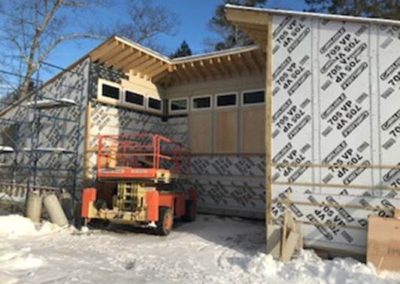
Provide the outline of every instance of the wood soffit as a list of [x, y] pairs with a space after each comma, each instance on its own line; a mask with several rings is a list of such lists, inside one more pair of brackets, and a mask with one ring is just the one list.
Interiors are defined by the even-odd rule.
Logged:
[[266, 50], [265, 49], [267, 45], [268, 21], [271, 15], [269, 13], [265, 13], [261, 10], [241, 9], [240, 7], [229, 5], [225, 5], [225, 12], [227, 19], [239, 29], [247, 34], [254, 41], [259, 45], [262, 50]]

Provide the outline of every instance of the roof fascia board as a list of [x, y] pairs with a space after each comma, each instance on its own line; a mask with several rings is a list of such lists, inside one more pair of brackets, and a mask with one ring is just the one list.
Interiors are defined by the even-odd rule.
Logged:
[[226, 11], [239, 11], [256, 12], [273, 15], [289, 15], [310, 17], [315, 18], [319, 18], [331, 20], [342, 21], [356, 22], [369, 23], [384, 24], [400, 26], [400, 21], [391, 20], [387, 19], [376, 18], [356, 17], [352, 16], [340, 15], [327, 14], [306, 12], [285, 10], [276, 9], [272, 9], [252, 7], [247, 7], [229, 4], [224, 6]]
[[221, 51], [209, 52], [211, 53], [200, 54], [192, 56], [184, 57], [173, 59], [170, 61], [174, 64], [188, 63], [196, 61], [205, 60], [222, 57], [223, 56], [233, 55], [252, 51], [259, 49], [259, 45], [252, 45], [250, 46], [233, 48], [231, 49]]
[[225, 6], [225, 13], [228, 20], [228, 21], [236, 23], [243, 23], [255, 25], [260, 26], [268, 26], [268, 23], [269, 13], [266, 13], [260, 10], [257, 10], [239, 9], [243, 6], [235, 6], [233, 7], [229, 6]]
[[130, 40], [123, 38], [124, 37], [114, 36], [115, 40], [119, 41], [138, 50], [151, 56], [166, 63], [171, 63], [171, 59], [153, 50], [143, 46]]

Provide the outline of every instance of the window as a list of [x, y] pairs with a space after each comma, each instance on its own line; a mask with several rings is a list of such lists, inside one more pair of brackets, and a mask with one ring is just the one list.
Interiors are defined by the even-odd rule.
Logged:
[[120, 102], [121, 92], [121, 88], [119, 84], [114, 82], [103, 80], [105, 79], [99, 79], [98, 81], [98, 85], [97, 98], [102, 101], [107, 103], [111, 103], [115, 104], [116, 102]]
[[161, 100], [149, 97], [148, 100], [148, 108], [151, 109], [161, 111], [162, 107]]
[[188, 107], [188, 99], [186, 98], [181, 98], [177, 99], [171, 99], [169, 105], [169, 111], [172, 113], [182, 113], [187, 111]]
[[245, 105], [259, 104], [263, 104], [265, 101], [265, 91], [263, 90], [259, 90], [255, 91], [249, 91], [243, 92], [242, 104]]
[[235, 93], [230, 93], [228, 94], [222, 94], [216, 95], [216, 106], [219, 107], [228, 107], [237, 106], [237, 94]]
[[111, 98], [117, 100], [119, 100], [120, 92], [119, 88], [106, 84], [103, 83], [102, 86], [102, 96], [105, 97]]
[[144, 96], [140, 94], [129, 91], [125, 91], [125, 102], [128, 103], [143, 107], [144, 105]]
[[199, 109], [210, 109], [211, 107], [211, 96], [203, 96], [201, 97], [193, 97], [192, 100], [192, 109], [196, 110]]

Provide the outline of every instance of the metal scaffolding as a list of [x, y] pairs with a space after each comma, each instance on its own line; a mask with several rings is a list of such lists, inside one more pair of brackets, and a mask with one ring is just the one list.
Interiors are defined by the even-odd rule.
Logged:
[[[79, 177], [79, 148], [81, 136], [81, 121], [83, 108], [84, 90], [83, 84], [68, 83], [63, 80], [54, 80], [49, 84], [41, 82], [38, 71], [35, 80], [31, 80], [31, 87], [28, 94], [23, 95], [19, 92], [21, 80], [23, 76], [0, 69], [0, 202], [9, 204], [12, 210], [21, 210], [30, 191], [57, 191], [64, 190], [69, 192], [76, 199], [77, 182]], [[73, 99], [69, 98], [72, 92], [81, 94]], [[72, 72], [79, 76], [84, 76], [70, 70], [63, 70], [63, 73]], [[54, 65], [47, 64], [48, 68], [54, 68]], [[56, 84], [57, 88], [52, 88], [50, 84]]]

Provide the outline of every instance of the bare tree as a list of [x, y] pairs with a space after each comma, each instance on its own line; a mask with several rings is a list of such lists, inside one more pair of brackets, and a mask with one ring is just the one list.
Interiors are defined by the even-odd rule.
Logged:
[[[122, 35], [151, 48], [161, 50], [162, 46], [157, 43], [161, 34], [172, 35], [178, 24], [177, 17], [163, 6], [157, 5], [151, 0], [138, 0], [126, 2], [125, 11], [120, 11], [122, 15], [126, 10], [129, 17], [121, 17], [120, 21], [106, 29], [99, 28], [100, 23], [89, 23], [88, 18], [95, 15], [96, 11], [101, 13], [101, 7], [108, 7], [109, 0], [9, 0], [0, 2], [0, 66], [6, 66], [9, 71], [21, 74], [21, 79], [17, 84], [19, 89], [13, 92], [23, 98], [28, 92], [30, 83], [35, 73], [40, 67], [40, 63], [46, 60], [55, 49], [67, 41], [74, 41], [82, 39], [103, 39], [112, 34]], [[3, 79], [0, 73], [0, 80], [7, 81], [4, 77]]]
[[20, 97], [27, 95], [30, 83], [41, 62], [47, 59], [52, 51], [64, 42], [74, 40], [85, 38], [98, 38], [96, 34], [88, 33], [86, 27], [78, 27], [74, 26], [74, 21], [81, 15], [91, 9], [105, 3], [105, 0], [16, 0], [12, 1], [2, 1], [0, 8], [0, 55], [6, 62], [9, 69], [21, 75], [18, 92]]
[[129, 2], [127, 8], [128, 16], [127, 20], [121, 21], [105, 33], [111, 34], [115, 34], [123, 36], [143, 45], [156, 50], [162, 51], [164, 47], [158, 43], [157, 37], [161, 35], [172, 35], [174, 34], [179, 23], [177, 15], [170, 11], [166, 7], [155, 4], [153, 0], [136, 0]]

